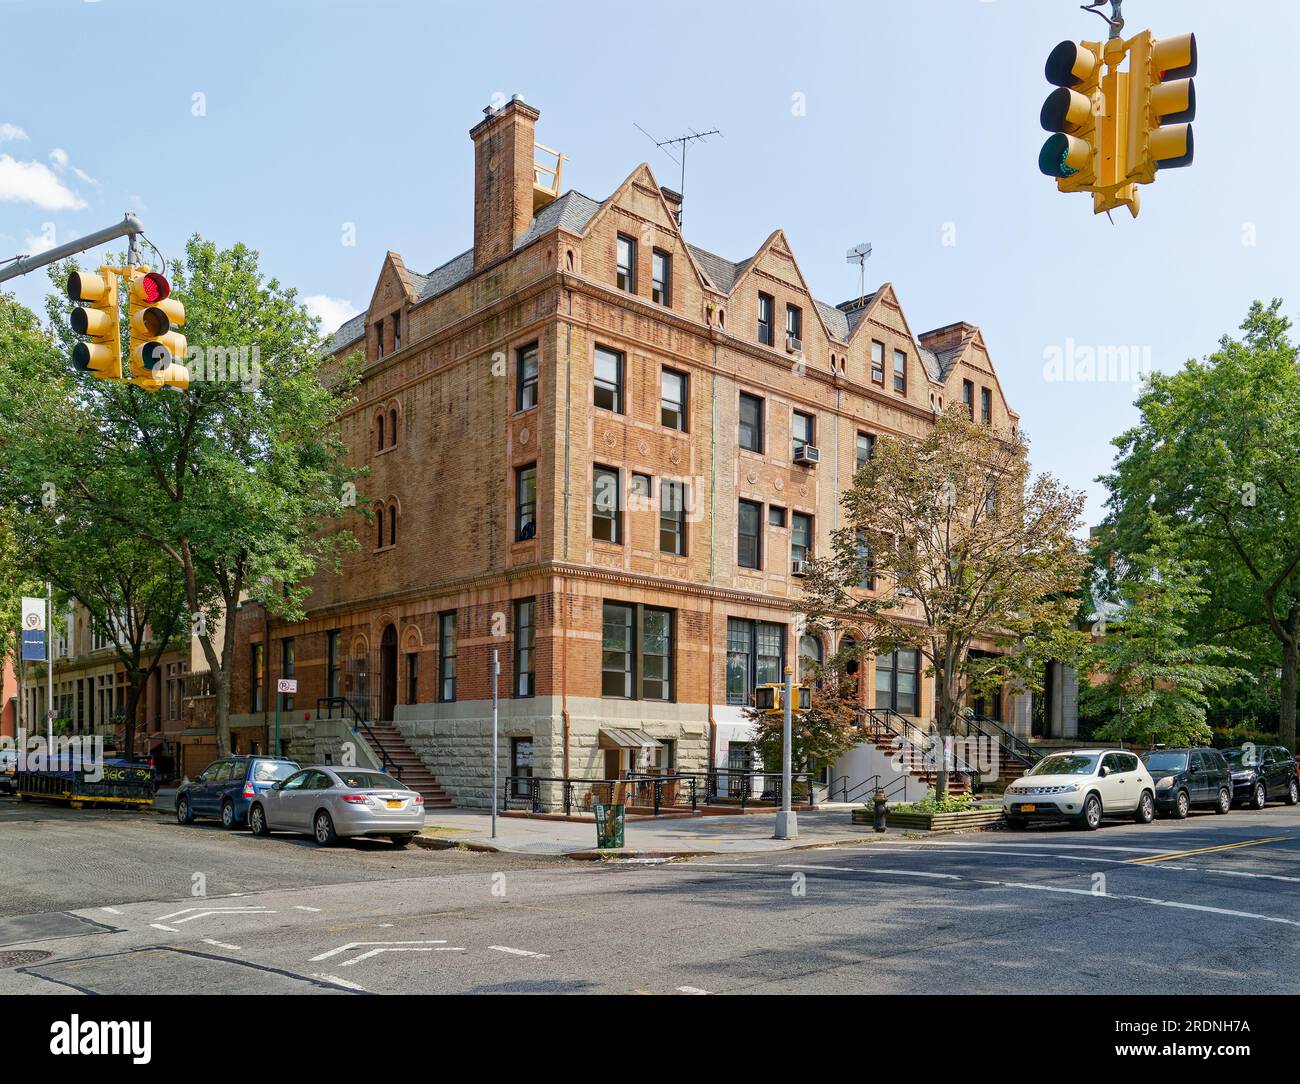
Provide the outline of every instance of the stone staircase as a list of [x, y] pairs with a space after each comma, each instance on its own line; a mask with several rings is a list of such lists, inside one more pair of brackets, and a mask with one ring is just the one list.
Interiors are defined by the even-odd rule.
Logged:
[[[927, 788], [933, 788], [937, 782], [937, 774], [932, 765], [926, 763], [923, 751], [910, 744], [902, 754], [901, 763], [911, 776]], [[897, 754], [899, 737], [886, 729], [868, 724], [866, 730], [867, 739], [884, 755], [892, 758]], [[950, 771], [948, 777], [948, 792], [952, 795], [970, 793], [970, 783], [965, 776], [956, 774]]]
[[[368, 724], [370, 733], [362, 729], [360, 733], [370, 746], [380, 745], [390, 764], [396, 767], [399, 780], [424, 797], [426, 810], [433, 808], [452, 808], [455, 804], [418, 755], [410, 747], [396, 726], [390, 722], [373, 722]], [[380, 756], [380, 749], [374, 749], [375, 755]]]

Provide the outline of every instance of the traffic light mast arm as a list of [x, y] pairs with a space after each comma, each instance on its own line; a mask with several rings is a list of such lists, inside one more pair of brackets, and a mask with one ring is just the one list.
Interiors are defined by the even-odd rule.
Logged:
[[134, 238], [143, 233], [143, 227], [136, 215], [127, 212], [121, 222], [96, 232], [55, 247], [38, 255], [23, 255], [15, 258], [6, 266], [0, 268], [0, 282], [23, 275], [67, 257], [99, 246], [122, 237], [131, 237], [131, 247], [134, 251]]

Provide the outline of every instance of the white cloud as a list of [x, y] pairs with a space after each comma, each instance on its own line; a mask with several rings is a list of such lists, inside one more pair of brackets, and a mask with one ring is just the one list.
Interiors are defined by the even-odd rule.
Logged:
[[309, 314], [320, 319], [322, 331], [330, 334], [359, 311], [350, 301], [321, 294], [306, 296], [301, 300]]
[[23, 129], [8, 122], [0, 123], [0, 142], [20, 140], [28, 140], [27, 134]]
[[57, 147], [50, 151], [49, 158], [54, 164], [56, 169], [62, 172], [67, 168], [69, 161], [69, 157], [66, 151], [61, 148]]
[[84, 183], [91, 185], [95, 187], [100, 187], [100, 182], [95, 178], [90, 176], [83, 170], [78, 167], [74, 167], [73, 171], [75, 176]]
[[19, 161], [6, 154], [0, 154], [0, 202], [27, 202], [48, 210], [70, 210], [83, 208], [87, 205], [84, 200], [64, 184], [57, 175], [42, 163], [34, 161]]
[[54, 247], [56, 243], [52, 224], [46, 224], [46, 229], [40, 234], [26, 234], [24, 244], [24, 251], [26, 255], [33, 256], [43, 253]]

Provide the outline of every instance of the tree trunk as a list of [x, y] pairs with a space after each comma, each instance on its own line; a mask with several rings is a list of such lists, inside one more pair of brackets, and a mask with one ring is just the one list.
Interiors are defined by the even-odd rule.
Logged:
[[1298, 618], [1294, 615], [1289, 624], [1293, 634], [1283, 642], [1283, 657], [1280, 686], [1279, 736], [1281, 744], [1295, 752], [1297, 700], [1297, 672], [1300, 665], [1300, 653], [1294, 631]]
[[142, 685], [133, 684], [128, 687], [123, 726], [124, 730], [124, 754], [129, 758], [134, 755], [135, 735], [138, 717], [138, 709], [142, 691]]

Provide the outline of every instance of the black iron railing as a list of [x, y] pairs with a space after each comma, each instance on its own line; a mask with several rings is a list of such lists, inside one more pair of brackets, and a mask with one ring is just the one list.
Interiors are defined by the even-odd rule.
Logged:
[[887, 733], [902, 743], [899, 751], [907, 754], [910, 767], [914, 767], [916, 758], [920, 757], [920, 771], [936, 772], [942, 763], [953, 773], [965, 776], [972, 787], [977, 784], [982, 772], [953, 749], [944, 749], [939, 736], [923, 730], [899, 712], [886, 708], [862, 708], [862, 712], [866, 723], [876, 734]]
[[865, 800], [871, 800], [878, 789], [883, 789], [885, 798], [889, 800], [900, 794], [906, 799], [906, 790], [909, 779], [905, 773], [896, 778], [891, 785], [886, 788], [881, 776], [877, 774], [868, 777], [855, 785], [850, 786], [851, 776], [846, 774], [833, 780], [828, 789], [827, 801], [836, 800], [836, 792], [838, 787], [839, 795], [838, 800], [846, 803], [854, 801], [861, 797]]
[[506, 779], [502, 796], [502, 809], [527, 808], [534, 813], [548, 812], [548, 806], [561, 808], [566, 816], [590, 811], [594, 804], [620, 804], [651, 809], [656, 817], [664, 810], [698, 810], [701, 790], [699, 777], [693, 773], [676, 773], [664, 775], [629, 775], [617, 780], [567, 777], [511, 776]]
[[1041, 754], [1025, 741], [1017, 736], [998, 721], [984, 715], [974, 714], [965, 717], [967, 726], [996, 743], [1010, 756], [1022, 763], [1027, 767], [1033, 767], [1041, 758]]
[[[339, 718], [349, 722], [354, 732], [359, 729], [364, 732], [369, 743], [379, 753], [382, 770], [401, 780], [401, 769], [350, 698], [342, 696], [317, 698], [317, 717], [330, 719]], [[338, 716], [333, 713], [336, 707], [340, 709]], [[329, 709], [327, 713], [322, 705]]]

